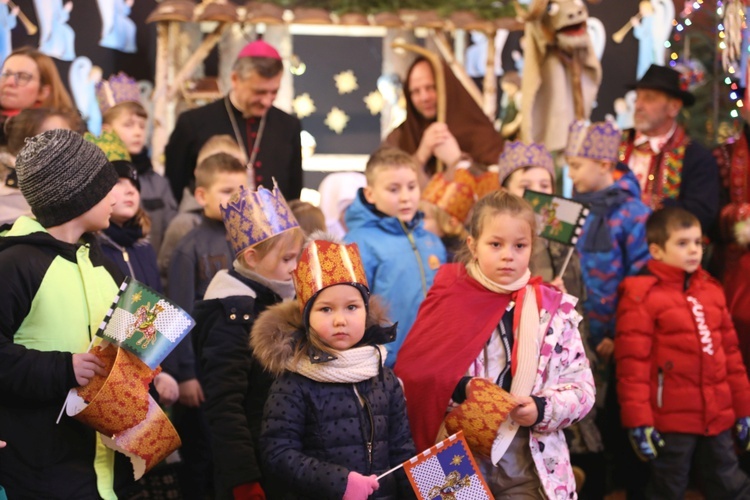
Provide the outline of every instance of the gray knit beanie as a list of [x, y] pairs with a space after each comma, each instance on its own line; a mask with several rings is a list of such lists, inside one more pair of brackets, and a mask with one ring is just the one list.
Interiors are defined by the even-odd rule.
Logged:
[[16, 160], [16, 169], [20, 190], [31, 208], [32, 212], [43, 227], [53, 227], [69, 221], [85, 213], [101, 201], [118, 181], [118, 174], [99, 147], [83, 139], [81, 135], [70, 130], [54, 129], [27, 139]]

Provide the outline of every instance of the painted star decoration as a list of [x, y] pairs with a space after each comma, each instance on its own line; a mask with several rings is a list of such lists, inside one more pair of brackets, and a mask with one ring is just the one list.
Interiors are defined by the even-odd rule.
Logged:
[[334, 78], [339, 94], [345, 94], [350, 93], [359, 88], [356, 77], [352, 70], [348, 70], [335, 75]]
[[334, 106], [328, 114], [324, 123], [332, 130], [338, 134], [341, 134], [345, 128], [350, 118], [344, 111]]
[[139, 291], [139, 292], [134, 293], [131, 297], [131, 303], [135, 303], [140, 301], [142, 298], [142, 292]]
[[307, 92], [298, 96], [293, 100], [292, 105], [296, 116], [300, 119], [307, 117], [313, 114], [316, 110], [315, 104], [313, 100]]
[[464, 457], [461, 455], [455, 455], [452, 460], [451, 463], [452, 465], [457, 466], [461, 464]]
[[383, 97], [381, 93], [377, 90], [376, 90], [369, 93], [363, 100], [371, 114], [372, 115], [376, 115], [382, 111], [384, 107], [385, 102]]

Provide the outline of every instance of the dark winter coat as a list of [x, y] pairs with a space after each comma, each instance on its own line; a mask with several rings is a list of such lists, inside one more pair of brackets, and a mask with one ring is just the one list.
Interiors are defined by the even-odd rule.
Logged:
[[618, 395], [622, 410], [623, 427], [653, 426], [661, 432], [714, 436], [732, 427], [737, 418], [750, 416], [750, 383], [739, 351], [737, 338], [720, 285], [701, 268], [689, 276], [682, 269], [652, 260], [647, 265], [647, 273], [625, 279], [621, 287], [621, 299], [618, 309], [615, 353], [617, 364]]
[[240, 275], [235, 270], [218, 272], [214, 277], [203, 300], [196, 303], [193, 315], [197, 324], [192, 333], [195, 351], [199, 364], [200, 381], [206, 398], [203, 409], [208, 422], [214, 459], [215, 490], [218, 498], [232, 498], [232, 488], [242, 484], [261, 482], [268, 497], [271, 489], [262, 478], [259, 441], [263, 408], [273, 378], [254, 357], [249, 346], [249, 332], [258, 315], [268, 307], [282, 301], [281, 297], [263, 285]]
[[[192, 184], [199, 150], [214, 135], [227, 134], [235, 138], [233, 127], [226, 109], [226, 99], [220, 99], [204, 106], [186, 111], [180, 114], [165, 149], [165, 174], [169, 181], [175, 198], [179, 201], [183, 194], [183, 188]], [[271, 107], [266, 113], [266, 122], [254, 167], [256, 185], [272, 189], [275, 178], [281, 192], [287, 200], [299, 198], [303, 182], [301, 155], [301, 124], [300, 120], [275, 107]], [[235, 117], [246, 151], [252, 151], [247, 142], [247, 122], [240, 111], [230, 105]]]
[[[265, 367], [279, 374], [279, 378], [273, 383], [265, 407], [260, 443], [264, 463], [270, 474], [286, 481], [288, 489], [279, 499], [341, 499], [346, 489], [349, 471], [355, 471], [364, 475], [381, 474], [416, 454], [409, 427], [403, 393], [397, 377], [385, 366], [378, 376], [355, 384], [320, 383], [285, 369], [286, 363], [293, 355], [293, 345], [302, 328], [302, 318], [297, 301], [287, 301], [271, 308], [258, 318], [251, 334], [251, 342], [256, 356]], [[371, 498], [386, 499], [413, 498], [413, 492], [403, 472], [398, 470], [382, 479], [379, 488]], [[380, 337], [390, 330], [372, 324], [379, 310], [371, 301], [369, 326], [365, 337], [382, 344]], [[354, 387], [365, 402], [360, 404]], [[369, 451], [367, 441], [373, 443]]]
[[123, 274], [131, 277], [161, 293], [162, 287], [157, 265], [156, 255], [154, 248], [148, 240], [115, 225], [111, 224], [109, 228], [99, 234], [99, 239], [104, 255], [115, 263]]

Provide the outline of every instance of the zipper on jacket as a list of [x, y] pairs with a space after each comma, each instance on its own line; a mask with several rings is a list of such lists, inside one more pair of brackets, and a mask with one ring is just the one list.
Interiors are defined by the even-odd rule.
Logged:
[[412, 233], [412, 232], [408, 230], [404, 222], [400, 221], [403, 230], [409, 241], [418, 263], [420, 273], [421, 281], [423, 292], [425, 298], [427, 294], [427, 290], [426, 279], [423, 262]]
[[367, 454], [368, 464], [368, 474], [372, 473], [373, 457], [374, 431], [375, 425], [371, 407], [369, 401], [363, 397], [364, 405], [367, 411], [370, 423], [370, 434], [369, 439], [366, 443]]
[[659, 367], [657, 377], [657, 392], [656, 396], [657, 402], [657, 407], [662, 409], [663, 403], [663, 396], [664, 376], [663, 369]]

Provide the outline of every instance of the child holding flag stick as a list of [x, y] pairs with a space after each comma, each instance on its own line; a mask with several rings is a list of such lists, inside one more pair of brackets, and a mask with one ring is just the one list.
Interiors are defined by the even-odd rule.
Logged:
[[383, 311], [370, 296], [364, 270], [356, 244], [345, 245], [319, 237], [321, 233], [315, 233], [303, 252], [293, 276], [298, 301], [287, 301], [269, 308], [256, 321], [251, 333], [251, 345], [256, 357], [268, 372], [278, 377], [272, 385], [265, 407], [260, 442], [262, 458], [268, 472], [288, 485], [285, 498], [309, 497], [330, 499], [363, 500], [370, 498], [413, 498], [413, 492], [403, 472], [399, 471], [378, 481], [376, 477], [416, 454], [405, 412], [404, 396], [398, 380], [390, 369], [383, 366], [387, 353], [383, 345], [396, 337], [396, 325], [387, 326]]

